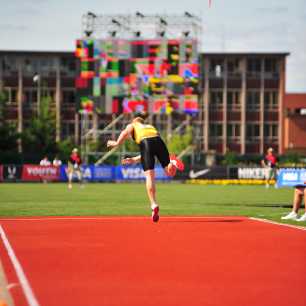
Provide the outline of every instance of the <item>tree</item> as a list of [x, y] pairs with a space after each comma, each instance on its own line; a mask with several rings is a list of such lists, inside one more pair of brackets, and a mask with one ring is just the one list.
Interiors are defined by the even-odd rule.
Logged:
[[7, 94], [3, 89], [0, 93], [0, 140], [1, 138], [0, 147], [0, 163], [8, 163], [12, 162], [12, 158], [18, 154], [18, 148], [17, 141], [20, 137], [20, 134], [18, 133], [15, 125], [7, 120], [8, 118]]
[[34, 115], [31, 121], [29, 126], [24, 130], [23, 137], [23, 151], [27, 154], [31, 154], [32, 156], [36, 156], [37, 159], [44, 155], [56, 153], [55, 130], [55, 113], [51, 106], [52, 100], [50, 96], [46, 96], [41, 99], [39, 112], [38, 115]]

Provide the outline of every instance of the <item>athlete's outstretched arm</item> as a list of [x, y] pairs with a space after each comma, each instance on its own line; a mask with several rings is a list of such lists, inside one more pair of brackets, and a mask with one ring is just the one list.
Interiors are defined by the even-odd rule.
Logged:
[[126, 158], [121, 161], [122, 164], [125, 165], [133, 164], [138, 163], [141, 161], [141, 155], [136, 156], [131, 158]]
[[122, 144], [129, 136], [130, 135], [131, 135], [133, 131], [133, 127], [130, 123], [120, 134], [117, 140], [116, 141], [112, 140], [109, 140], [107, 143], [107, 147], [113, 148], [118, 146]]

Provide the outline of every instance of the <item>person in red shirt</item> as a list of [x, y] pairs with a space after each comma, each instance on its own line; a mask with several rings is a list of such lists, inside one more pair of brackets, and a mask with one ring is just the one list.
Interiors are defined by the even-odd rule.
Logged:
[[82, 174], [81, 167], [82, 161], [80, 156], [78, 153], [78, 149], [76, 148], [75, 147], [72, 151], [72, 152], [68, 161], [67, 175], [68, 177], [68, 188], [71, 189], [72, 187], [72, 185], [73, 175], [76, 174], [80, 183], [81, 183], [81, 186], [83, 186]]
[[263, 159], [262, 158], [261, 164], [265, 169], [265, 174], [266, 188], [269, 188], [270, 184], [270, 181], [276, 179], [277, 163], [278, 162], [277, 159], [276, 155], [274, 155], [274, 151], [272, 147], [268, 148], [267, 153]]

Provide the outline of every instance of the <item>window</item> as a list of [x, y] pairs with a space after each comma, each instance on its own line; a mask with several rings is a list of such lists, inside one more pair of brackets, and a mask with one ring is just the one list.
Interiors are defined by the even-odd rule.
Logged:
[[260, 134], [259, 124], [247, 124], [246, 127], [246, 137], [250, 139], [249, 140], [256, 138], [257, 138], [261, 135]]
[[264, 60], [265, 68], [265, 72], [278, 72], [278, 69], [277, 60], [272, 58], [267, 58]]
[[264, 137], [269, 138], [277, 138], [278, 136], [278, 125], [274, 123], [270, 124], [272, 123], [268, 123], [264, 125]]
[[264, 106], [265, 110], [278, 110], [278, 92], [276, 91], [265, 91], [264, 96]]
[[223, 76], [222, 75], [224, 70], [224, 60], [222, 59], [211, 59], [210, 63], [210, 67], [209, 72], [210, 70], [210, 75], [218, 78]]
[[241, 106], [240, 99], [240, 92], [238, 91], [228, 91], [227, 94], [227, 106], [228, 110], [240, 110]]
[[229, 58], [227, 62], [227, 67], [228, 75], [231, 76], [237, 76], [241, 75], [240, 64], [240, 60], [236, 58]]
[[240, 133], [241, 125], [237, 123], [231, 123], [227, 125], [227, 137], [230, 138], [238, 138], [240, 137]]
[[2, 60], [2, 65], [3, 73], [5, 74], [9, 74], [13, 72], [16, 73], [18, 69], [17, 68], [17, 58], [13, 57], [4, 56]]
[[70, 136], [74, 136], [74, 122], [63, 122], [62, 125], [62, 137], [65, 138]]
[[66, 104], [74, 104], [75, 102], [75, 91], [73, 90], [69, 90], [65, 89], [64, 91], [63, 89], [63, 103]]
[[214, 137], [222, 137], [222, 124], [220, 123], [216, 124], [210, 124], [209, 127], [209, 136]]
[[70, 74], [74, 74], [76, 70], [76, 62], [74, 58], [61, 58], [60, 65], [61, 63], [61, 70], [66, 73]]
[[37, 102], [37, 91], [33, 89], [28, 89], [24, 90], [24, 95], [23, 93], [24, 101], [25, 105], [30, 105], [34, 103], [35, 102]]
[[17, 88], [7, 87], [6, 86], [5, 91], [6, 99], [8, 103], [17, 103]]
[[260, 73], [261, 69], [261, 60], [256, 58], [249, 58], [247, 61], [247, 72], [256, 73]]
[[246, 106], [247, 110], [252, 111], [261, 109], [260, 108], [260, 95], [259, 91], [248, 91], [247, 93], [247, 97]]
[[211, 91], [210, 94], [210, 99], [209, 104], [210, 102], [210, 107], [212, 110], [216, 110], [224, 108], [223, 107], [223, 92], [221, 91]]

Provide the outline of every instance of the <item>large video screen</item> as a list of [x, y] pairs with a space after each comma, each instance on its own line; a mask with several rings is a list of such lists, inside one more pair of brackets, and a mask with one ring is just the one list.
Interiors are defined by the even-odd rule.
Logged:
[[76, 80], [77, 93], [80, 110], [90, 112], [94, 110], [106, 113], [127, 113], [140, 112], [163, 113], [182, 112], [195, 115], [198, 111], [198, 103], [199, 67], [196, 41], [188, 38], [180, 40], [157, 39], [153, 40], [131, 40], [113, 39], [95, 40], [91, 39], [77, 40], [75, 53], [78, 60], [78, 74]]

